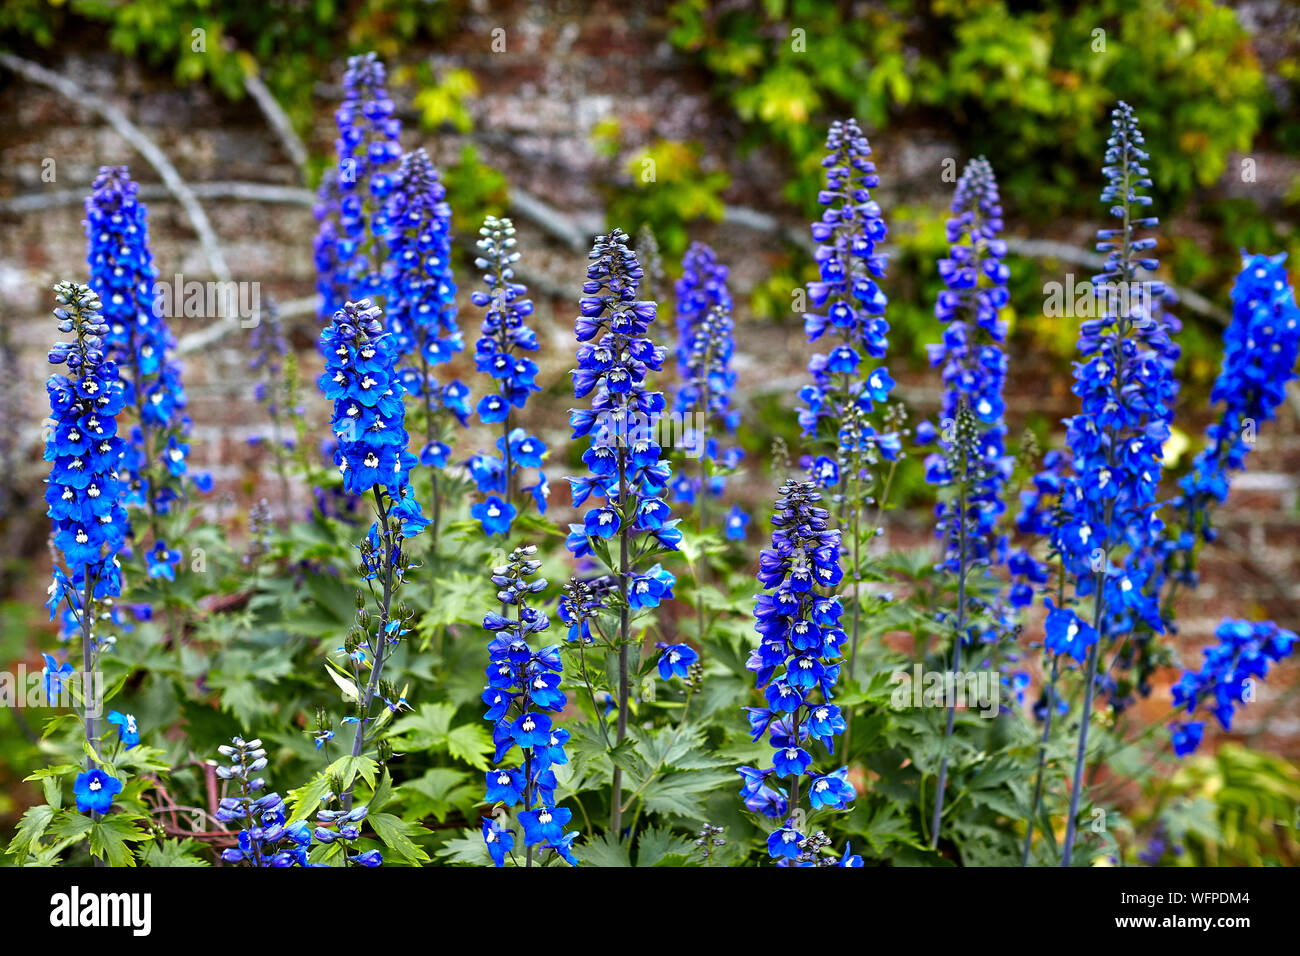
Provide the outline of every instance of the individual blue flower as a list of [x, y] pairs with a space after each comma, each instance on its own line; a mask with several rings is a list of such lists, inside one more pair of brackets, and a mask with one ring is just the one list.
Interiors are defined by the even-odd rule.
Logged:
[[725, 525], [725, 533], [727, 538], [733, 540], [745, 540], [746, 530], [751, 516], [737, 505], [733, 505], [731, 510], [728, 514]]
[[807, 838], [797, 830], [792, 818], [788, 823], [770, 834], [767, 843], [770, 858], [796, 859], [801, 852], [800, 844]]
[[1189, 755], [1197, 749], [1203, 737], [1204, 721], [1189, 721], [1191, 722], [1174, 723], [1170, 725], [1172, 741], [1176, 756], [1183, 757]]
[[42, 668], [43, 683], [46, 699], [52, 706], [62, 693], [64, 685], [74, 672], [73, 665], [67, 661], [60, 663], [52, 656], [46, 653], [41, 653], [46, 665]]
[[108, 722], [117, 726], [121, 743], [128, 750], [138, 745], [140, 738], [135, 717], [130, 714], [124, 714], [116, 710], [109, 712], [106, 718]]
[[519, 814], [519, 820], [524, 829], [524, 843], [530, 847], [539, 843], [553, 846], [564, 842], [564, 827], [572, 817], [571, 811], [561, 807], [541, 806], [534, 810], [524, 811]]
[[504, 867], [505, 860], [512, 850], [515, 842], [515, 836], [513, 831], [502, 827], [498, 820], [482, 817], [482, 836], [496, 867]]
[[116, 795], [123, 791], [123, 782], [99, 769], [92, 769], [78, 774], [73, 788], [78, 810], [83, 813], [103, 814], [108, 812]]
[[689, 668], [698, 660], [698, 653], [688, 645], [683, 643], [673, 644], [667, 644], [662, 642], [657, 645], [661, 651], [658, 663], [658, 670], [661, 678], [667, 680], [673, 677], [688, 678]]
[[842, 767], [832, 773], [813, 778], [809, 786], [809, 797], [811, 809], [816, 810], [825, 807], [836, 809], [844, 809], [856, 796], [856, 790], [847, 779], [848, 767]]
[[483, 502], [476, 503], [471, 508], [471, 515], [480, 522], [485, 533], [489, 535], [500, 534], [504, 536], [508, 534], [512, 523], [517, 513], [517, 509], [512, 505], [508, 504], [496, 495], [491, 495]]

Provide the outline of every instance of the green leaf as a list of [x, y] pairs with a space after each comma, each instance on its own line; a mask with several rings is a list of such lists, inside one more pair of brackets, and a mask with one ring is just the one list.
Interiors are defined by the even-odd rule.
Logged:
[[79, 838], [83, 836], [90, 830], [92, 822], [89, 817], [71, 810], [66, 810], [61, 812], [51, 826], [51, 832], [60, 837]]
[[7, 852], [20, 857], [32, 852], [35, 845], [39, 844], [40, 839], [56, 815], [56, 808], [48, 805], [36, 805], [28, 808], [21, 817], [15, 835], [8, 846]]
[[477, 866], [492, 866], [493, 862], [481, 834], [477, 831], [465, 831], [466, 835], [450, 840], [435, 852], [438, 858], [454, 863], [459, 863]]
[[620, 844], [615, 835], [606, 832], [573, 848], [573, 853], [583, 865], [602, 867], [631, 867], [631, 861], [626, 847]]
[[410, 838], [430, 832], [418, 823], [404, 820], [396, 815], [384, 813], [369, 813], [366, 819], [380, 840], [405, 862], [415, 864], [426, 862], [430, 859], [426, 851]]
[[320, 808], [321, 801], [331, 793], [331, 785], [328, 772], [320, 772], [302, 787], [289, 791], [287, 803], [293, 808], [290, 822], [306, 819]]
[[407, 814], [413, 817], [432, 816], [440, 822], [445, 821], [453, 809], [472, 807], [481, 800], [481, 784], [467, 773], [453, 768], [433, 768], [420, 777], [403, 784], [401, 789]]
[[650, 826], [643, 831], [637, 842], [636, 867], [652, 867], [660, 864], [669, 856], [688, 857], [695, 848], [692, 840], [674, 833], [668, 828]]
[[392, 738], [391, 742], [395, 749], [407, 751], [445, 749], [445, 741], [456, 707], [446, 702], [424, 705], [415, 712], [407, 715], [395, 722], [391, 730]]
[[487, 729], [482, 724], [466, 724], [455, 728], [446, 736], [446, 747], [451, 756], [463, 761], [480, 770], [487, 771], [490, 766], [487, 755], [494, 753], [495, 747]]
[[379, 811], [388, 803], [392, 796], [391, 778], [386, 767], [381, 773], [378, 783], [374, 789], [370, 799], [366, 803], [369, 812], [373, 813]]
[[150, 842], [140, 848], [140, 860], [145, 866], [159, 868], [182, 867], [192, 868], [210, 866], [209, 862], [197, 854], [204, 848], [198, 841], [189, 838], [182, 840], [169, 839], [161, 842]]
[[109, 866], [120, 867], [132, 867], [136, 865], [134, 855], [126, 844], [131, 841], [142, 841], [150, 839], [149, 835], [136, 827], [135, 819], [119, 813], [104, 816], [90, 826], [90, 851], [92, 855], [106, 860]]
[[702, 795], [716, 788], [734, 784], [734, 773], [719, 771], [690, 771], [658, 776], [646, 785], [641, 796], [646, 811], [674, 815], [693, 820], [703, 819], [706, 815]]
[[334, 761], [327, 769], [326, 777], [335, 776], [341, 778], [342, 789], [346, 791], [358, 776], [373, 788], [377, 777], [378, 765], [374, 759], [364, 756], [345, 755]]

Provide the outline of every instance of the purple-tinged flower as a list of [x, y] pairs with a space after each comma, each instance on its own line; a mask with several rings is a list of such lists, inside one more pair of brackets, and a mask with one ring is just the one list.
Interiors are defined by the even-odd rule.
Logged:
[[328, 320], [345, 302], [383, 293], [372, 221], [392, 191], [394, 170], [401, 155], [400, 141], [401, 123], [387, 90], [385, 69], [374, 52], [350, 57], [343, 79], [344, 99], [335, 114], [339, 135], [335, 142], [337, 163], [323, 176], [314, 213], [320, 225], [314, 245], [322, 319]]

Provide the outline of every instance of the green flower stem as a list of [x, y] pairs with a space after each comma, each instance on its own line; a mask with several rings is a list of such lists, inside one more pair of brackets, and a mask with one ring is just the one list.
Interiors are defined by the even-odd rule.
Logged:
[[[355, 758], [360, 756], [365, 744], [365, 732], [372, 702], [387, 654], [388, 642], [386, 634], [394, 588], [394, 571], [392, 549], [392, 534], [387, 511], [384, 507], [380, 487], [376, 484], [372, 489], [383, 532], [382, 538], [384, 550], [384, 578], [380, 620], [374, 644], [370, 648], [374, 659], [370, 676], [359, 707], [359, 718], [350, 755]], [[349, 782], [341, 798], [344, 810], [352, 809], [354, 780]]]

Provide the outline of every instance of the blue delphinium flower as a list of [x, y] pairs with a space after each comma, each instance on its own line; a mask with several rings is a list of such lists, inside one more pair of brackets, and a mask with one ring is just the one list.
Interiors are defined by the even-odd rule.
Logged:
[[[169, 356], [177, 344], [167, 324], [166, 297], [155, 293], [157, 271], [150, 253], [146, 207], [136, 199], [138, 188], [124, 167], [101, 167], [85, 204], [90, 286], [100, 294], [109, 331], [106, 337], [108, 354], [122, 370], [126, 405], [138, 412], [138, 425], [131, 431], [120, 471], [130, 490], [130, 502], [144, 507], [154, 539], [161, 536], [158, 516], [168, 514], [173, 503], [184, 496], [191, 421], [185, 411], [187, 404], [179, 365]], [[164, 569], [158, 564], [150, 565], [150, 576], [173, 578], [178, 558]], [[194, 486], [202, 490], [210, 489], [209, 477], [193, 476]], [[170, 300], [179, 301], [182, 290], [174, 289]]]
[[290, 822], [287, 805], [276, 792], [263, 793], [267, 782], [258, 775], [267, 766], [266, 751], [260, 739], [248, 741], [235, 736], [230, 745], [219, 746], [218, 751], [230, 763], [217, 765], [216, 772], [219, 779], [233, 781], [240, 791], [220, 800], [215, 816], [219, 822], [240, 824], [236, 846], [222, 850], [223, 862], [261, 867], [301, 867], [330, 865], [326, 862], [314, 863], [309, 859], [314, 845], [331, 847], [323, 855], [325, 862], [339, 855], [344, 865], [378, 866], [383, 862], [377, 851], [351, 852], [352, 845], [360, 836], [360, 824], [367, 816], [366, 806], [344, 811], [325, 809], [317, 811], [318, 826], [314, 829], [304, 820]]
[[[473, 510], [487, 534], [508, 535], [518, 509], [515, 504], [517, 490], [529, 494], [540, 512], [545, 512], [550, 487], [541, 467], [547, 451], [545, 443], [523, 429], [514, 426], [514, 412], [523, 409], [530, 394], [540, 389], [535, 380], [539, 367], [524, 353], [538, 350], [536, 334], [526, 323], [534, 308], [524, 285], [515, 281], [513, 265], [520, 257], [512, 221], [488, 216], [481, 228], [476, 265], [482, 272], [486, 290], [476, 290], [471, 297], [474, 304], [486, 310], [475, 350], [476, 369], [492, 378], [492, 386], [476, 406], [481, 421], [501, 432], [496, 444], [499, 456], [477, 454], [471, 461], [471, 471], [481, 492], [490, 496]], [[516, 474], [524, 469], [536, 469], [539, 475], [535, 483], [520, 489]], [[490, 522], [486, 519], [494, 509], [506, 517]], [[494, 500], [502, 503], [505, 507], [490, 505]]]
[[[1225, 731], [1230, 731], [1237, 707], [1254, 699], [1254, 682], [1265, 679], [1272, 664], [1292, 655], [1298, 635], [1269, 621], [1255, 622], [1226, 618], [1215, 631], [1219, 643], [1203, 650], [1205, 661], [1199, 671], [1185, 670], [1178, 681], [1172, 685], [1173, 705], [1191, 716], [1203, 707], [1213, 715]], [[1181, 757], [1196, 750], [1203, 735], [1203, 722], [1182, 722], [1171, 725], [1175, 753]]]
[[457, 379], [443, 385], [434, 374], [436, 367], [447, 362], [464, 347], [456, 313], [456, 288], [451, 265], [451, 212], [437, 171], [422, 148], [405, 155], [395, 175], [382, 177], [390, 194], [372, 218], [371, 230], [384, 246], [382, 295], [399, 356], [399, 374], [406, 391], [420, 406], [425, 439], [418, 458], [421, 465], [432, 469], [434, 537], [437, 535], [443, 500], [438, 471], [446, 466], [449, 453], [447, 426], [467, 425], [468, 388]]
[[[702, 527], [707, 524], [706, 509], [709, 498], [720, 498], [724, 492], [728, 473], [736, 468], [744, 454], [736, 447], [721, 452], [711, 426], [716, 422], [728, 433], [735, 432], [740, 414], [730, 406], [736, 378], [730, 364], [735, 347], [732, 301], [727, 285], [728, 270], [707, 245], [693, 242], [682, 259], [683, 276], [676, 284], [678, 344], [677, 355], [681, 383], [674, 398], [674, 411], [682, 417], [682, 428], [687, 434], [682, 444], [694, 450], [706, 475], [679, 474], [671, 484], [675, 502], [691, 505], [699, 501]], [[721, 463], [710, 467], [705, 462]]]
[[765, 590], [756, 600], [755, 619], [760, 641], [747, 663], [766, 699], [766, 708], [747, 708], [753, 739], [766, 735], [773, 749], [774, 776], [789, 778], [789, 797], [764, 782], [765, 772], [741, 767], [743, 799], [763, 813], [776, 812], [790, 821], [770, 836], [769, 855], [794, 860], [802, 851], [800, 845], [806, 838], [794, 824], [800, 792], [816, 793], [808, 819], [824, 809], [844, 809], [856, 794], [842, 774], [822, 775], [810, 772], [813, 758], [809, 748], [814, 740], [833, 756], [834, 738], [845, 730], [845, 721], [833, 699], [847, 636], [839, 625], [843, 609], [836, 594], [843, 575], [840, 565], [840, 532], [828, 527], [829, 513], [817, 504], [822, 498], [812, 481], [786, 481], [776, 501], [771, 546], [760, 554], [758, 580]]
[[1082, 770], [1100, 652], [1104, 643], [1124, 633], [1164, 631], [1151, 561], [1164, 530], [1156, 511], [1163, 445], [1167, 438], [1177, 386], [1171, 370], [1178, 353], [1169, 333], [1178, 326], [1156, 305], [1164, 292], [1163, 283], [1139, 281], [1140, 271], [1153, 272], [1158, 262], [1146, 254], [1155, 246], [1155, 238], [1138, 238], [1138, 232], [1156, 226], [1156, 218], [1133, 215], [1152, 203], [1143, 191], [1151, 187], [1141, 133], [1133, 109], [1121, 102], [1113, 112], [1104, 170], [1108, 182], [1101, 197], [1121, 226], [1100, 230], [1098, 248], [1108, 252], [1103, 271], [1092, 279], [1101, 317], [1080, 323], [1079, 350], [1085, 361], [1076, 364], [1074, 393], [1081, 398], [1082, 412], [1068, 420], [1067, 436], [1074, 472], [1062, 499], [1067, 519], [1061, 530], [1062, 557], [1079, 597], [1092, 597], [1094, 639], [1088, 647], [1083, 711], [1063, 860], [1067, 864], [1073, 849]]
[[1276, 418], [1276, 409], [1285, 399], [1287, 383], [1296, 377], [1294, 370], [1300, 345], [1300, 315], [1285, 267], [1285, 256], [1243, 255], [1243, 266], [1232, 291], [1233, 317], [1224, 336], [1224, 354], [1221, 369], [1211, 391], [1211, 400], [1224, 405], [1220, 418], [1207, 428], [1205, 446], [1197, 455], [1188, 474], [1180, 482], [1181, 493], [1172, 503], [1181, 528], [1167, 542], [1165, 569], [1179, 583], [1193, 588], [1197, 582], [1195, 560], [1198, 543], [1216, 540], [1210, 508], [1227, 500], [1232, 473], [1243, 470], [1263, 424]]
[[[718, 261], [715, 252], [705, 244], [694, 241], [683, 256], [682, 265], [683, 275], [675, 284], [677, 314], [678, 346], [677, 357], [680, 377], [683, 383], [688, 383], [699, 376], [698, 357], [694, 347], [699, 326], [714, 309], [719, 307], [729, 314], [732, 309], [732, 299], [727, 284], [729, 272], [728, 267]], [[696, 400], [691, 397], [688, 402], [694, 405]]]
[[575, 641], [581, 646], [591, 645], [594, 641], [590, 627], [590, 621], [603, 605], [595, 589], [590, 583], [571, 576], [569, 582], [564, 585], [558, 607], [559, 617], [567, 628], [566, 641]]
[[367, 299], [344, 304], [321, 334], [320, 345], [327, 365], [318, 382], [325, 397], [333, 402], [332, 430], [339, 442], [334, 458], [342, 475], [345, 490], [359, 496], [383, 491], [392, 502], [395, 516], [402, 521], [405, 536], [411, 536], [423, 527], [419, 504], [409, 493], [409, 472], [417, 460], [409, 453], [403, 399], [405, 389], [396, 370], [397, 346], [393, 336], [384, 329], [382, 311]]
[[940, 432], [939, 451], [926, 458], [926, 480], [941, 487], [951, 487], [956, 479], [952, 472], [952, 424], [956, 421], [959, 402], [965, 401], [974, 415], [978, 436], [974, 449], [980, 460], [982, 479], [967, 489], [968, 516], [963, 554], [957, 544], [962, 525], [953, 513], [954, 501], [944, 500], [938, 506], [938, 533], [945, 538], [945, 568], [955, 572], [961, 560], [998, 564], [1004, 547], [995, 527], [1006, 506], [1000, 497], [1011, 472], [1011, 459], [1006, 455], [1003, 392], [1007, 362], [1002, 350], [1007, 326], [1000, 316], [1009, 299], [1006, 286], [1009, 271], [1003, 261], [1007, 244], [998, 238], [1003, 223], [996, 180], [987, 161], [980, 157], [967, 164], [956, 186], [947, 227], [950, 254], [939, 262], [939, 272], [945, 286], [936, 303], [935, 316], [944, 325], [943, 342], [928, 346], [931, 367], [941, 367], [944, 386], [941, 414], [948, 427]]
[[[1154, 217], [1134, 217], [1131, 212], [1151, 204], [1140, 191], [1150, 187], [1141, 133], [1132, 109], [1122, 102], [1116, 110], [1107, 152], [1107, 186], [1101, 196], [1124, 225], [1099, 231], [1100, 247], [1109, 251], [1103, 272], [1092, 279], [1103, 315], [1081, 322], [1078, 348], [1086, 360], [1076, 367], [1074, 393], [1080, 397], [1083, 411], [1069, 420], [1067, 436], [1075, 473], [1065, 493], [1068, 519], [1062, 531], [1063, 554], [1080, 596], [1097, 596], [1100, 638], [1130, 631], [1139, 621], [1158, 633], [1163, 630], [1156, 594], [1151, 593], [1144, 557], [1164, 528], [1156, 513], [1156, 491], [1161, 475], [1162, 447], [1168, 436], [1176, 385], [1170, 368], [1178, 352], [1170, 337], [1172, 322], [1153, 307], [1165, 289], [1160, 282], [1138, 282], [1139, 270], [1153, 271], [1157, 261], [1143, 254], [1155, 245], [1154, 238], [1137, 238], [1138, 231], [1156, 226]], [[1126, 298], [1128, 307], [1116, 309]]]
[[337, 164], [323, 177], [314, 214], [321, 225], [314, 244], [322, 318], [327, 320], [348, 300], [377, 296], [383, 289], [370, 221], [393, 188], [393, 173], [401, 154], [400, 141], [401, 123], [387, 90], [385, 68], [373, 52], [349, 58], [343, 80], [344, 98], [335, 115], [339, 135], [335, 142]]
[[[487, 685], [481, 697], [487, 708], [484, 717], [493, 724], [494, 768], [486, 773], [486, 801], [515, 807], [527, 849], [526, 866], [533, 865], [533, 847], [540, 844], [574, 863], [567, 851], [572, 838], [563, 828], [572, 816], [569, 810], [555, 805], [555, 766], [569, 762], [563, 748], [570, 733], [554, 724], [551, 714], [562, 711], [568, 699], [559, 686], [563, 672], [557, 645], [534, 650], [529, 641], [551, 625], [547, 614], [529, 605], [530, 596], [545, 591], [546, 579], [532, 579], [540, 567], [535, 546], [514, 549], [507, 564], [493, 569], [492, 579], [504, 611], [515, 614], [491, 612], [484, 618], [484, 628], [495, 635], [488, 648]], [[514, 844], [514, 833], [485, 818], [482, 834], [496, 865], [501, 867]], [[499, 766], [516, 745], [521, 751], [518, 767]]]
[[[805, 316], [805, 331], [809, 341], [817, 341], [829, 330], [840, 339], [828, 354], [815, 354], [807, 367], [815, 383], [800, 390], [799, 420], [807, 437], [816, 438], [824, 422], [837, 434], [848, 417], [848, 407], [857, 405], [864, 413], [885, 402], [894, 383], [883, 367], [871, 369], [867, 359], [882, 360], [887, 353], [889, 325], [884, 316], [888, 300], [877, 281], [884, 277], [888, 260], [876, 249], [888, 233], [879, 205], [869, 195], [879, 183], [868, 142], [854, 120], [833, 123], [826, 139], [825, 183], [817, 198], [824, 209], [821, 219], [812, 225], [812, 236], [818, 244], [815, 257], [820, 277], [807, 287], [810, 310]], [[891, 461], [897, 455], [896, 436], [878, 435], [870, 428], [861, 435], [861, 440], [877, 449], [881, 457]]]
[[[651, 434], [666, 406], [661, 393], [648, 390], [646, 373], [661, 370], [666, 354], [647, 337], [656, 313], [656, 303], [636, 299], [643, 272], [621, 229], [607, 235], [598, 237], [592, 249], [576, 325], [578, 368], [571, 372], [576, 397], [592, 396], [590, 408], [570, 410], [574, 438], [590, 437], [590, 445], [582, 457], [590, 474], [569, 478], [575, 508], [580, 510], [593, 497], [604, 502], [586, 510], [580, 523], [571, 524], [566, 544], [575, 557], [598, 556], [617, 580], [619, 626], [615, 641], [619, 655], [618, 706], [618, 741], [625, 739], [630, 693], [629, 658], [632, 594], [655, 575], [641, 569], [659, 553], [677, 549], [682, 536], [664, 498], [672, 470]], [[613, 829], [620, 829], [621, 770], [615, 768]], [[638, 606], [651, 607], [673, 596], [669, 588]]]
[[101, 314], [102, 299], [87, 286], [64, 282], [55, 287], [60, 332], [76, 336], [73, 341], [55, 343], [48, 356], [52, 365], [66, 365], [69, 375], [55, 374], [47, 382], [53, 426], [46, 441], [45, 460], [52, 464], [45, 495], [54, 528], [53, 539], [66, 564], [66, 573], [56, 573], [50, 603], [51, 617], [70, 591], [74, 609], [83, 610], [76, 597], [93, 585], [92, 599], [113, 597], [121, 594], [121, 574], [117, 558], [129, 529], [124, 503], [125, 489], [118, 476], [126, 444], [118, 436], [118, 417], [127, 396], [115, 362], [108, 356], [108, 327]]
[[138, 745], [140, 740], [138, 728], [134, 715], [126, 714], [115, 710], [109, 712], [106, 719], [111, 724], [117, 725], [120, 742], [128, 750]]
[[854, 673], [863, 605], [863, 554], [877, 531], [863, 520], [869, 505], [884, 506], [869, 494], [876, 480], [875, 469], [884, 461], [896, 462], [902, 453], [898, 411], [887, 404], [895, 383], [882, 362], [887, 354], [889, 325], [885, 317], [888, 300], [880, 284], [886, 273], [887, 257], [878, 249], [888, 232], [880, 207], [869, 192], [879, 184], [869, 144], [854, 119], [831, 124], [825, 144], [823, 187], [817, 195], [823, 214], [811, 226], [818, 279], [808, 284], [805, 335], [813, 343], [830, 333], [827, 353], [814, 353], [807, 366], [813, 383], [799, 390], [798, 420], [806, 437], [833, 450], [810, 461], [809, 475], [825, 488], [834, 488], [837, 519], [844, 531], [850, 581], [848, 670]]
[[79, 774], [74, 783], [74, 794], [78, 811], [83, 813], [102, 814], [109, 812], [114, 798], [123, 790], [123, 782], [99, 769], [92, 769]]
[[657, 666], [661, 679], [668, 680], [675, 676], [684, 679], [688, 677], [690, 667], [698, 661], [699, 657], [698, 653], [688, 645], [684, 643], [669, 644], [665, 642], [659, 642], [656, 646], [661, 651]]
[[[374, 698], [394, 700], [396, 691], [379, 683], [384, 665], [406, 632], [413, 612], [393, 604], [394, 593], [403, 585], [410, 560], [403, 549], [403, 540], [417, 535], [429, 524], [407, 480], [416, 458], [407, 451], [408, 437], [405, 425], [404, 387], [396, 370], [397, 346], [394, 337], [384, 329], [381, 310], [366, 300], [345, 303], [322, 333], [320, 343], [327, 365], [318, 382], [322, 391], [333, 403], [332, 430], [339, 440], [335, 458], [343, 477], [343, 489], [356, 496], [372, 495], [376, 518], [359, 547], [365, 578], [382, 582], [375, 592], [376, 614], [358, 610], [358, 622], [343, 648], [356, 686], [365, 687], [348, 722], [356, 724], [351, 756], [360, 756], [368, 744], [377, 743], [370, 734]], [[351, 810], [351, 788], [341, 795], [344, 811]]]

